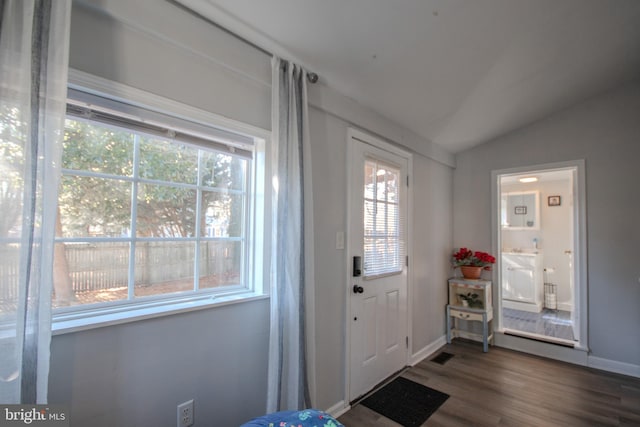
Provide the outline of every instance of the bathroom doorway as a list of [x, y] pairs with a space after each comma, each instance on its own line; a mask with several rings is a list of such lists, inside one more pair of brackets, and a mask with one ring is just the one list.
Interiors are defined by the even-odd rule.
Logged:
[[494, 250], [498, 254], [495, 274], [498, 315], [498, 331], [504, 334], [547, 342], [575, 348], [586, 348], [586, 296], [583, 273], [584, 183], [582, 179], [582, 162], [576, 162], [497, 171], [493, 175], [495, 185], [494, 198]]

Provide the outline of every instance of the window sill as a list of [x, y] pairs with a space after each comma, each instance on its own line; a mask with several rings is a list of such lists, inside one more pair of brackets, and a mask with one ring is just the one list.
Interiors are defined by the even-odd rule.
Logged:
[[182, 300], [176, 300], [157, 302], [143, 303], [131, 306], [88, 310], [80, 312], [53, 314], [52, 335], [60, 335], [121, 324], [159, 317], [201, 310], [259, 300], [267, 299], [270, 295], [253, 292], [244, 292], [224, 295], [186, 298]]

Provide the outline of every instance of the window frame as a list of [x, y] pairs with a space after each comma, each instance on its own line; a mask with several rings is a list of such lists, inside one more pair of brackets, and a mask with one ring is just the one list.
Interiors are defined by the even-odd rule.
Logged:
[[[240, 288], [231, 286], [220, 289], [193, 290], [145, 297], [139, 300], [130, 299], [104, 303], [82, 304], [53, 310], [53, 333], [58, 334], [184, 312], [268, 298], [270, 254], [268, 250], [271, 240], [270, 233], [266, 232], [271, 221], [270, 209], [271, 203], [270, 190], [267, 178], [271, 172], [269, 158], [266, 154], [271, 134], [267, 130], [233, 120], [181, 103], [75, 70], [69, 70], [68, 103], [109, 111], [119, 111], [123, 116], [141, 114], [150, 122], [165, 118], [170, 121], [167, 126], [207, 140], [208, 131], [212, 132], [211, 138], [242, 150], [252, 149], [253, 153], [250, 170], [248, 174], [247, 191], [250, 195], [245, 221], [246, 233], [246, 248], [244, 256], [246, 278], [245, 285]], [[247, 141], [253, 142], [251, 148]], [[189, 125], [185, 129], [182, 124]]]

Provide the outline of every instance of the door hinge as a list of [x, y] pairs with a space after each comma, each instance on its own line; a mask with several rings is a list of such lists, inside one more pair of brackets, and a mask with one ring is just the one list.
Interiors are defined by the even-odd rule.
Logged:
[[406, 263], [406, 267], [409, 267], [409, 257], [407, 254], [405, 262]]
[[406, 336], [406, 347], [408, 350], [409, 346], [409, 338], [410, 337]]
[[409, 186], [409, 181], [410, 183], [409, 179], [409, 175], [407, 175], [406, 178], [406, 184], [408, 188]]

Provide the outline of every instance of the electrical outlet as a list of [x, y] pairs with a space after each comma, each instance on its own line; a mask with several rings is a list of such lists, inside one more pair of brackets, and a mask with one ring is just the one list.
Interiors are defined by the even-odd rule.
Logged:
[[194, 425], [194, 400], [192, 399], [182, 403], [177, 406], [177, 427], [189, 427]]

